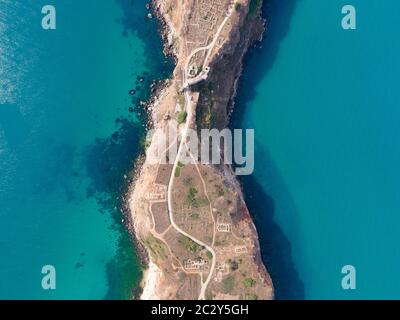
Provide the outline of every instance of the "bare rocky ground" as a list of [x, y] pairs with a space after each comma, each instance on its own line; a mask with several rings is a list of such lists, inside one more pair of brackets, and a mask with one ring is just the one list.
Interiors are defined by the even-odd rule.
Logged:
[[[146, 160], [131, 191], [129, 202], [137, 238], [144, 246], [154, 267], [146, 275], [143, 299], [273, 299], [273, 285], [268, 273], [260, 258], [258, 235], [243, 198], [241, 190], [230, 166], [200, 164], [197, 158], [192, 164], [180, 163], [179, 156], [174, 165], [156, 163]], [[178, 121], [181, 137], [173, 136], [177, 148], [186, 141], [185, 133], [187, 128], [198, 130], [205, 128], [224, 128], [228, 125], [230, 108], [234, 97], [236, 81], [241, 72], [243, 56], [250, 45], [261, 36], [264, 28], [259, 12], [260, 1], [254, 0], [250, 6], [250, 0], [159, 0], [154, 2], [157, 14], [164, 20], [166, 48], [175, 54], [176, 66], [173, 76], [158, 96], [152, 107], [152, 121], [154, 128], [166, 132], [171, 122]], [[157, 137], [149, 142], [149, 151], [157, 145]]]

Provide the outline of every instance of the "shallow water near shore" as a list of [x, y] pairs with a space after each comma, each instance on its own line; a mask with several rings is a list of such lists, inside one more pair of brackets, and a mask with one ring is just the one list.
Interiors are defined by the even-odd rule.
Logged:
[[[266, 33], [261, 48], [253, 49], [246, 59], [235, 108], [233, 127], [255, 128], [256, 148], [256, 168], [253, 175], [242, 179], [246, 200], [257, 224], [264, 259], [273, 278], [277, 299], [389, 299], [400, 298], [400, 277], [398, 270], [400, 264], [399, 235], [398, 231], [400, 204], [399, 184], [400, 142], [400, 101], [398, 86], [400, 44], [397, 40], [400, 20], [400, 1], [355, 0], [350, 3], [357, 8], [358, 27], [356, 31], [344, 31], [341, 27], [341, 7], [348, 3], [343, 1], [291, 0], [283, 1], [273, 0], [264, 6], [264, 15], [270, 19], [269, 29]], [[341, 268], [348, 263], [356, 268], [357, 290], [343, 290]]]
[[[149, 98], [151, 81], [168, 77], [171, 67], [162, 54], [162, 45], [155, 19], [147, 19], [146, 2], [141, 0], [74, 1], [56, 0], [51, 2], [57, 9], [57, 30], [45, 32], [41, 27], [41, 4], [35, 0], [20, 1], [0, 0], [0, 205], [0, 299], [112, 299], [129, 298], [140, 279], [140, 264], [130, 237], [122, 223], [121, 199], [130, 178], [126, 176], [133, 166], [133, 162], [142, 149], [140, 141], [146, 116], [140, 113], [139, 101]], [[44, 291], [41, 286], [41, 270], [43, 265], [52, 265], [56, 268], [57, 280], [56, 290]], [[136, 91], [134, 97], [129, 94], [131, 88]]]

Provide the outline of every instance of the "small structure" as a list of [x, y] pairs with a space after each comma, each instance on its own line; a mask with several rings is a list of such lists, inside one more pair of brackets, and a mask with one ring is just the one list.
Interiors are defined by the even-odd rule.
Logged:
[[231, 224], [227, 223], [224, 223], [218, 222], [216, 226], [216, 228], [218, 232], [227, 233], [231, 232]]
[[215, 278], [214, 278], [216, 282], [221, 282], [223, 278], [223, 276], [227, 275], [229, 272], [229, 268], [228, 270], [226, 263], [224, 262], [220, 262], [222, 263], [218, 263], [216, 267], [216, 274]]
[[184, 262], [184, 268], [188, 270], [198, 270], [207, 268], [208, 262], [207, 260], [201, 258], [197, 260], [188, 259], [185, 261]]
[[153, 184], [154, 187], [152, 192], [150, 192], [146, 195], [146, 199], [150, 201], [165, 201], [166, 199], [167, 187], [164, 185], [157, 184]]
[[236, 255], [247, 253], [247, 247], [245, 246], [236, 246], [234, 250]]

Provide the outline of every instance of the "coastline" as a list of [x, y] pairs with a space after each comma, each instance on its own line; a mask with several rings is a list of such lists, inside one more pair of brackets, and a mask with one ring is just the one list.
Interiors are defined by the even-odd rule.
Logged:
[[[141, 242], [135, 230], [136, 216], [129, 207], [129, 199], [126, 203], [126, 215], [131, 223], [129, 223], [129, 229], [135, 243], [142, 266], [142, 278], [137, 292], [139, 300], [158, 300], [160, 299], [156, 292], [156, 284], [160, 273], [159, 269], [155, 263], [151, 261], [149, 252]], [[163, 52], [166, 57], [172, 57], [174, 60], [174, 67], [176, 66], [177, 58], [173, 43], [173, 39], [176, 34], [170, 21], [161, 13], [163, 3], [156, 0], [152, 1], [152, 9], [153, 15], [159, 22], [159, 32], [163, 42]], [[169, 77], [160, 83], [155, 89], [146, 104], [147, 119], [146, 128], [146, 132], [154, 127], [155, 116], [154, 112], [158, 103], [161, 100], [169, 81]], [[134, 180], [129, 188], [128, 195], [132, 195], [139, 177], [140, 173], [143, 168], [145, 161], [145, 153], [138, 160], [135, 165], [134, 174]]]
[[143, 278], [141, 282], [142, 294], [141, 292], [140, 299], [143, 300], [160, 300], [160, 298], [156, 293], [156, 285], [158, 278], [160, 274], [160, 271], [156, 264], [150, 260], [149, 259], [148, 267], [143, 273]]
[[[122, 212], [124, 217], [123, 222], [130, 235], [140, 261], [142, 278], [139, 283], [139, 285], [132, 293], [132, 299], [158, 300], [159, 298], [156, 293], [155, 288], [157, 278], [159, 274], [159, 269], [151, 260], [148, 251], [138, 237], [135, 226], [137, 222], [136, 215], [132, 211], [129, 205], [130, 199], [146, 160], [145, 150], [145, 146], [142, 144], [142, 154], [134, 161], [133, 169], [128, 175], [132, 177], [128, 187], [122, 198], [123, 200]], [[160, 11], [162, 4], [155, 0], [151, 2], [151, 11], [153, 15], [158, 21], [159, 34], [162, 40], [163, 50], [164, 57], [173, 58], [174, 62], [173, 68], [176, 64], [176, 57], [172, 40], [175, 34], [171, 25]], [[151, 86], [151, 95], [147, 100], [141, 103], [142, 108], [146, 114], [146, 120], [144, 124], [145, 128], [145, 134], [154, 127], [154, 110], [161, 99], [170, 79], [166, 78], [155, 82]]]
[[[125, 200], [128, 225], [128, 227], [133, 238], [142, 264], [147, 267], [142, 267], [142, 280], [138, 290], [140, 299], [161, 299], [157, 292], [157, 284], [162, 275], [160, 268], [153, 262], [148, 248], [143, 244], [143, 240], [138, 233], [138, 225], [146, 222], [140, 221], [132, 204], [139, 200], [137, 194], [135, 199], [135, 192], [140, 195], [141, 191], [136, 190], [137, 187], [141, 187], [143, 177], [141, 175], [146, 168], [146, 160], [143, 154], [137, 161], [134, 170], [134, 177]], [[163, 40], [163, 51], [165, 55], [173, 56], [176, 67], [178, 59], [176, 50], [173, 39], [177, 34], [172, 25], [164, 15], [162, 11], [164, 2], [155, 0], [152, 8], [155, 16], [160, 22], [160, 34]], [[260, 19], [261, 21], [261, 31], [258, 29], [260, 35], [254, 39], [253, 28], [256, 24], [260, 28], [260, 24], [252, 23], [250, 28], [247, 29], [247, 33], [241, 47], [240, 63], [236, 70], [232, 93], [228, 99], [227, 110], [227, 117], [225, 121], [230, 125], [230, 116], [233, 111], [234, 102], [239, 81], [243, 67], [242, 59], [246, 54], [250, 45], [262, 36], [264, 30], [264, 20]], [[152, 129], [157, 123], [157, 106], [163, 98], [164, 90], [167, 89], [170, 79], [163, 80], [163, 85], [152, 91], [152, 95], [147, 102], [143, 104], [148, 115], [146, 129]], [[227, 168], [229, 172], [227, 179], [231, 181], [241, 200], [242, 209], [245, 213], [245, 218], [250, 225], [255, 233], [256, 239], [258, 239], [254, 224], [243, 199], [243, 194], [240, 183], [235, 177], [231, 168]], [[254, 260], [260, 273], [266, 281], [269, 287], [272, 288], [272, 283], [268, 273], [262, 261], [258, 242], [256, 241], [255, 247]], [[273, 298], [273, 290], [270, 297]], [[212, 64], [216, 63], [215, 59]]]

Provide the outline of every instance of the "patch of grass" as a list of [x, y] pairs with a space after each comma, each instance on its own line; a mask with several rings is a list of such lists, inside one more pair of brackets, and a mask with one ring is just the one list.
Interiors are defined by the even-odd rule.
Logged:
[[204, 206], [209, 205], [209, 202], [207, 198], [206, 197], [202, 198], [197, 198], [198, 190], [195, 188], [190, 186], [189, 191], [186, 197], [186, 201], [189, 207], [192, 206], [197, 208], [200, 207]]
[[190, 187], [186, 199], [188, 204], [191, 205], [195, 206], [196, 202], [196, 195], [198, 194], [198, 190], [196, 188], [192, 187]]
[[181, 170], [184, 166], [184, 164], [179, 161], [178, 160], [177, 166], [174, 173], [174, 176], [178, 178], [180, 176], [181, 172]]
[[209, 205], [209, 201], [205, 196], [204, 198], [198, 199], [196, 201], [195, 207], [200, 207]]
[[207, 100], [203, 99], [201, 104], [198, 105], [201, 107], [199, 107], [196, 119], [199, 129], [204, 128], [208, 128], [210, 129], [212, 125], [213, 119], [212, 109], [214, 105], [214, 101], [212, 100]]
[[252, 293], [246, 293], [245, 296], [245, 300], [258, 300], [258, 296], [256, 294]]
[[222, 281], [224, 293], [231, 293], [234, 288], [235, 283], [235, 279], [231, 276], [229, 276], [223, 280]]
[[165, 257], [165, 245], [159, 240], [153, 236], [151, 235], [149, 235], [144, 241], [145, 246], [149, 249], [150, 253], [155, 261], [157, 261], [160, 256], [161, 259], [164, 255]]
[[207, 251], [206, 256], [207, 254], [207, 258], [211, 260], [213, 257], [212, 253], [209, 251]]
[[187, 117], [187, 113], [186, 111], [182, 111], [180, 112], [179, 112], [176, 118], [176, 119], [179, 125], [180, 124], [181, 124], [185, 122]]
[[208, 106], [205, 113], [204, 112], [203, 119], [202, 118], [204, 125], [206, 128], [210, 128], [211, 127], [212, 119], [212, 107], [214, 103], [212, 101]]
[[214, 107], [215, 102], [213, 98], [213, 94], [215, 85], [212, 81], [205, 81], [197, 84], [197, 90], [200, 92], [201, 96], [200, 102], [196, 119], [199, 128], [211, 128], [213, 120], [213, 116], [212, 112]]
[[256, 282], [253, 278], [247, 278], [243, 280], [243, 284], [245, 288], [250, 288], [254, 286]]
[[179, 238], [179, 243], [181, 243], [185, 248], [187, 250], [190, 252], [194, 253], [198, 252], [201, 248], [201, 246], [196, 243], [189, 238], [185, 236], [181, 236], [180, 240]]

